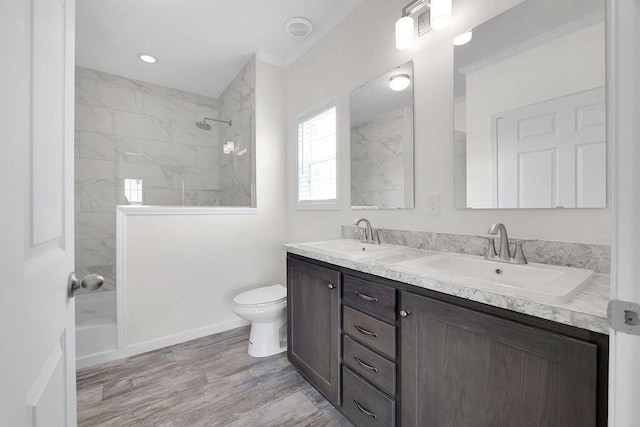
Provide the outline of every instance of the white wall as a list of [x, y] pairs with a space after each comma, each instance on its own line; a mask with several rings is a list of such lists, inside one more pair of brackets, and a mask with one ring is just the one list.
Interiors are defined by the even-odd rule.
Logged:
[[[453, 49], [452, 40], [454, 36], [485, 21], [520, 2], [516, 0], [499, 0], [488, 2], [461, 0], [454, 2], [454, 21], [448, 28], [422, 36], [407, 52], [395, 49], [394, 24], [407, 0], [368, 0], [287, 70], [287, 229], [289, 242], [340, 237], [340, 225], [348, 224], [363, 214], [370, 219], [375, 227], [470, 234], [483, 233], [493, 221], [506, 223], [511, 236], [561, 241], [610, 244], [610, 208], [593, 210], [458, 210], [454, 207]], [[352, 211], [349, 206], [350, 187], [349, 178], [349, 129], [348, 98], [351, 90], [410, 59], [414, 59], [415, 93], [415, 134], [416, 208], [402, 211]], [[296, 160], [294, 156], [295, 136], [293, 129], [296, 115], [322, 103], [326, 99], [337, 94], [340, 100], [339, 153], [340, 189], [342, 208], [336, 211], [298, 211], [295, 207]], [[427, 215], [426, 193], [441, 192], [441, 215]]]
[[227, 322], [238, 319], [230, 310], [232, 298], [238, 293], [264, 284], [285, 283], [285, 254], [281, 247], [286, 233], [283, 206], [285, 202], [285, 158], [284, 71], [258, 61], [256, 65], [256, 133], [257, 215], [215, 215], [129, 216], [127, 220], [126, 259], [126, 312], [128, 345], [134, 344]]

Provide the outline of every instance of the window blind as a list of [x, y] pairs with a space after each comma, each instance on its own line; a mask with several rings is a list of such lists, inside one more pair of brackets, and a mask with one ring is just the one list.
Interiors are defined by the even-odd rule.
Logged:
[[298, 202], [303, 203], [324, 203], [336, 200], [336, 106], [332, 105], [315, 114], [307, 117], [298, 122]]

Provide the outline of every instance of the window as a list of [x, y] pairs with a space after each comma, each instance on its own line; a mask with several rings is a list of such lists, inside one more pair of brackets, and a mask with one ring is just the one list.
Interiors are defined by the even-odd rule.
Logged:
[[298, 206], [315, 208], [324, 207], [337, 208], [337, 166], [336, 162], [337, 132], [336, 107], [334, 103], [318, 111], [299, 120], [297, 125], [298, 137]]
[[124, 192], [125, 198], [128, 203], [132, 205], [137, 204], [142, 204], [143, 199], [142, 196], [142, 179], [124, 179]]

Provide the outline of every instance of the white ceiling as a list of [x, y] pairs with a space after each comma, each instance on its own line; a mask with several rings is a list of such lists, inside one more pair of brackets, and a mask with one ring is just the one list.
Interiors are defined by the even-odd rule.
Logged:
[[[218, 97], [253, 54], [257, 53], [261, 60], [283, 67], [289, 66], [354, 10], [365, 0], [106, 0], [78, 0], [76, 15], [76, 61], [77, 65], [127, 77], [201, 94]], [[288, 18], [302, 16], [312, 21], [315, 30], [306, 38], [296, 38], [284, 32], [284, 23]], [[159, 60], [152, 65], [141, 62], [135, 55], [141, 52], [151, 54]]]

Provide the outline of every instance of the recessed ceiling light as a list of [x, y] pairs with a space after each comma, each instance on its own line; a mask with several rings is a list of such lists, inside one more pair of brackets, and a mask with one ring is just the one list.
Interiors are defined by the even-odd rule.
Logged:
[[157, 59], [154, 57], [150, 55], [142, 53], [138, 53], [137, 56], [140, 60], [146, 63], [152, 64], [157, 62]]
[[392, 90], [397, 91], [401, 91], [406, 89], [411, 84], [410, 76], [406, 74], [398, 74], [391, 77], [389, 81], [389, 86]]
[[302, 17], [294, 17], [289, 19], [285, 23], [285, 31], [289, 34], [295, 37], [304, 37], [311, 33], [313, 29], [312, 23], [309, 19]]

